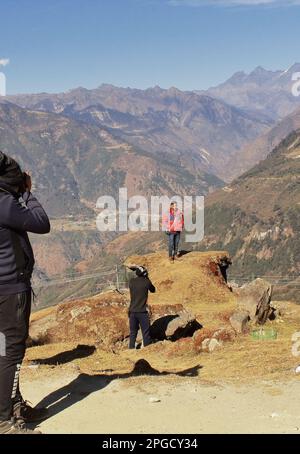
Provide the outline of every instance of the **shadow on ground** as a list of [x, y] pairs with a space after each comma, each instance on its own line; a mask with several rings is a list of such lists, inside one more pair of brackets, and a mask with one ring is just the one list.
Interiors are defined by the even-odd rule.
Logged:
[[47, 365], [60, 365], [68, 363], [74, 360], [79, 359], [86, 358], [92, 355], [96, 350], [96, 346], [82, 345], [78, 345], [76, 348], [60, 353], [49, 358], [43, 359], [38, 359], [34, 360], [34, 364]]
[[[145, 375], [152, 376], [159, 376], [174, 375], [184, 377], [197, 377], [199, 371], [202, 367], [200, 365], [178, 372], [161, 372], [155, 369], [144, 359], [140, 359], [136, 363], [132, 371], [128, 373], [111, 375], [103, 374], [96, 375], [91, 376], [87, 374], [81, 374], [75, 379], [68, 384], [50, 394], [38, 403], [37, 408], [47, 407], [49, 411], [48, 419], [54, 416], [75, 404], [81, 401], [91, 394], [103, 389], [116, 379], [126, 379], [132, 377]], [[32, 429], [37, 425], [31, 425]]]

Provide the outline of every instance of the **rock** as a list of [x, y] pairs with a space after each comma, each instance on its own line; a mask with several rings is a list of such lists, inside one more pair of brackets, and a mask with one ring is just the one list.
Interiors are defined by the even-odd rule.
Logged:
[[288, 307], [289, 307], [288, 303], [280, 301], [276, 301], [276, 303], [272, 305], [274, 309], [275, 316], [278, 317], [282, 317], [286, 315], [288, 311]]
[[195, 348], [195, 350], [199, 352], [202, 350], [203, 350], [202, 344], [204, 340], [212, 337], [213, 331], [206, 328], [202, 328], [201, 330], [195, 332], [193, 336], [193, 341]]
[[219, 348], [222, 347], [223, 344], [222, 341], [218, 341], [218, 340], [214, 338], [210, 340], [208, 347], [209, 352], [213, 352], [214, 350]]
[[156, 397], [150, 397], [149, 399], [149, 403], [158, 403], [162, 401], [158, 398]]
[[211, 353], [212, 352], [216, 349], [222, 347], [223, 343], [223, 342], [218, 340], [214, 338], [210, 338], [212, 339], [205, 339], [202, 343], [202, 349]]
[[228, 284], [233, 290], [234, 291], [239, 289], [239, 287], [238, 283], [237, 283], [233, 281], [229, 281]]
[[202, 327], [195, 317], [192, 313], [184, 309], [182, 305], [177, 305], [175, 306], [167, 306], [167, 310], [163, 311], [162, 310], [158, 311], [157, 306], [152, 306], [151, 309], [152, 316], [151, 317], [151, 338], [157, 340], [167, 340], [176, 341], [179, 339], [187, 337], [192, 337], [196, 331], [200, 330]]
[[249, 314], [249, 313], [245, 311], [241, 311], [233, 314], [230, 318], [230, 323], [233, 329], [238, 333], [240, 333], [245, 334], [248, 330], [248, 323], [250, 319]]
[[[109, 349], [117, 347], [123, 348], [127, 346], [129, 334], [128, 309], [128, 294], [124, 295], [111, 291], [86, 299], [65, 303], [41, 312], [32, 319], [30, 327], [30, 339], [29, 346], [32, 345], [67, 342], [77, 342], [96, 345], [100, 348]], [[191, 312], [185, 310], [183, 305], [157, 304], [150, 307], [151, 319], [151, 334], [154, 340], [169, 340], [173, 342], [183, 338], [192, 338], [193, 334], [202, 327]], [[195, 346], [188, 344], [178, 345], [178, 350], [191, 349]]]
[[129, 335], [129, 331], [127, 309], [127, 301], [126, 297], [115, 292], [107, 292], [91, 298], [61, 304], [52, 308], [50, 308], [33, 315], [30, 327], [30, 338], [32, 344], [43, 344], [67, 342], [79, 342], [82, 344], [93, 344], [109, 348], [113, 345], [124, 340]]
[[225, 328], [221, 328], [214, 332], [213, 336], [212, 337], [223, 342], [224, 341], [232, 341], [236, 336], [235, 330], [230, 328], [227, 328], [223, 327]]
[[239, 289], [237, 293], [238, 299], [238, 305], [241, 311], [247, 311], [249, 315], [251, 320], [259, 324], [263, 324], [274, 314], [274, 310], [270, 304], [271, 302], [273, 288], [271, 284], [265, 280], [258, 278], [253, 281], [249, 284], [244, 285]]
[[170, 340], [175, 341], [181, 338], [188, 337], [192, 337], [194, 333], [202, 327], [197, 321], [192, 313], [186, 311], [181, 313], [178, 317], [173, 318], [167, 326], [166, 333], [166, 338]]
[[210, 339], [211, 338], [206, 338], [208, 339], [204, 339], [202, 343], [202, 350], [206, 351], [207, 350], [208, 350]]

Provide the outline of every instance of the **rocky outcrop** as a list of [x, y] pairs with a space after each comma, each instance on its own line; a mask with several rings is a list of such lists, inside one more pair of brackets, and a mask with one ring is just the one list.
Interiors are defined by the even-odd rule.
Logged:
[[[32, 344], [41, 344], [67, 342], [91, 343], [106, 349], [119, 347], [126, 342], [129, 336], [128, 309], [128, 293], [122, 295], [116, 292], [108, 292], [95, 297], [60, 305], [50, 310], [45, 311], [45, 316], [41, 312], [39, 319], [31, 321], [30, 332], [30, 339]], [[154, 341], [169, 340], [173, 342], [181, 338], [192, 337], [195, 332], [202, 327], [191, 312], [186, 311], [182, 305], [162, 305], [150, 306], [151, 320], [151, 335]]]
[[[235, 297], [227, 286], [219, 266], [220, 257], [224, 258], [227, 254], [223, 252], [209, 253], [194, 252], [184, 255], [176, 264], [170, 264], [166, 254], [158, 253], [140, 257], [130, 258], [131, 262], [145, 265], [149, 270], [150, 276], [158, 291], [149, 297], [149, 303], [151, 318], [151, 336], [155, 342], [169, 341], [172, 343], [180, 341], [180, 348], [190, 348], [194, 351], [201, 351], [201, 343], [205, 337], [212, 337], [219, 328], [218, 323], [218, 316], [222, 321], [221, 327], [225, 323], [225, 328], [229, 329], [230, 325], [226, 314], [235, 301]], [[90, 298], [64, 303], [37, 313], [33, 315], [30, 328], [30, 338], [31, 344], [41, 344], [73, 342], [95, 346], [106, 349], [127, 348], [129, 333], [128, 313], [129, 293], [125, 290], [123, 294], [115, 291], [110, 291]], [[212, 323], [212, 331], [201, 340], [196, 336], [198, 332], [203, 332], [202, 327], [208, 328]], [[220, 304], [223, 309], [217, 309]]]
[[268, 319], [272, 318], [274, 313], [274, 309], [271, 305], [271, 301], [273, 288], [271, 284], [265, 280], [261, 279], [256, 279], [250, 283], [245, 285], [238, 289], [237, 293], [238, 301], [238, 306], [242, 312], [247, 312], [251, 321], [260, 324], [265, 324]]
[[31, 321], [30, 330], [30, 338], [33, 344], [39, 344], [69, 342], [77, 341], [81, 343], [93, 343], [107, 348], [112, 346], [121, 341], [128, 336], [128, 326], [127, 303], [126, 297], [115, 292], [108, 292], [95, 297], [62, 304], [36, 314]]

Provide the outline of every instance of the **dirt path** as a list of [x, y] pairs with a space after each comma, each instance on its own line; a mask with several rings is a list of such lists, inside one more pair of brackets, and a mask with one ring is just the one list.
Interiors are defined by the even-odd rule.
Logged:
[[[118, 433], [260, 433], [300, 433], [300, 413], [299, 409], [300, 381], [294, 380], [287, 383], [279, 383], [261, 382], [255, 385], [239, 386], [231, 384], [217, 385], [205, 384], [197, 378], [188, 378], [172, 376], [164, 377], [148, 377], [144, 376], [132, 378], [111, 380], [80, 374], [67, 372], [64, 376], [61, 369], [49, 377], [29, 379], [25, 376], [22, 383], [23, 396], [36, 404], [44, 399], [43, 403], [52, 404], [51, 409], [53, 416], [40, 425], [43, 432], [48, 434], [103, 433], [111, 434]], [[151, 397], [160, 402], [150, 402]]]

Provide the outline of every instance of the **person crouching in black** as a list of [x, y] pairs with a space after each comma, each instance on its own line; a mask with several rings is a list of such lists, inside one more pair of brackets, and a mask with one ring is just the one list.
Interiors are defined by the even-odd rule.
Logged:
[[145, 347], [151, 344], [150, 327], [150, 317], [147, 308], [148, 292], [155, 293], [156, 289], [149, 278], [147, 269], [141, 266], [129, 266], [131, 270], [136, 272], [137, 277], [131, 279], [129, 283], [130, 295], [129, 319], [130, 327], [130, 338], [129, 349], [135, 349], [136, 340], [139, 328], [141, 327], [144, 348]]

